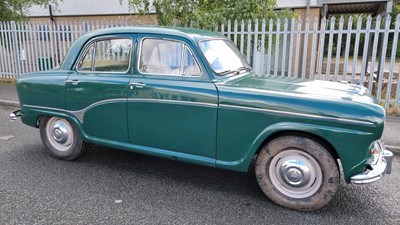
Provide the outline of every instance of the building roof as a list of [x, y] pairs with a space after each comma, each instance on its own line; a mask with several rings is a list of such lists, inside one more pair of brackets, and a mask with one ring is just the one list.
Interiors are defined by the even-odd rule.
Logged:
[[361, 1], [345, 1], [345, 3], [334, 3], [336, 1], [331, 1], [332, 3], [328, 4], [327, 7], [326, 13], [329, 14], [355, 14], [366, 13], [374, 15], [382, 14], [383, 15], [391, 12], [392, 5], [392, 1], [382, 1], [384, 0], [378, 1], [370, 1], [366, 0], [366, 1], [359, 2]]
[[[393, 0], [295, 0], [297, 1], [289, 0], [277, 0], [276, 2], [277, 8], [287, 8], [291, 9], [296, 8], [305, 8], [309, 7], [313, 8], [317, 7], [321, 8], [328, 6], [328, 13], [373, 13], [378, 9], [386, 13], [390, 12], [392, 6]], [[127, 15], [136, 13], [129, 7], [128, 0], [115, 1], [103, 0], [70, 0], [66, 1], [58, 2], [58, 6], [53, 6], [52, 12], [53, 16], [91, 16], [114, 15]], [[46, 17], [50, 16], [49, 8], [36, 5], [27, 10], [27, 15], [30, 17]], [[154, 8], [150, 8], [150, 13], [155, 13]], [[149, 0], [150, 4], [155, 0]]]

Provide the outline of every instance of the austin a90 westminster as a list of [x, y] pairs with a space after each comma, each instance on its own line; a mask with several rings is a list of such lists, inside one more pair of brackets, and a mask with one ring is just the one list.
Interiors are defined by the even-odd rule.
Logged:
[[20, 117], [25, 124], [39, 129], [42, 141], [50, 155], [63, 160], [73, 160], [80, 156], [87, 146], [91, 144], [224, 169], [246, 172], [255, 158], [255, 175], [261, 189], [270, 200], [279, 205], [292, 209], [305, 211], [319, 209], [331, 201], [339, 186], [341, 170], [346, 183], [363, 184], [373, 182], [390, 173], [392, 153], [386, 150], [380, 141], [385, 123], [385, 110], [376, 104], [366, 88], [356, 85], [335, 82], [288, 78], [272, 76], [259, 79], [233, 43], [222, 35], [202, 30], [178, 28], [155, 28], [126, 27], [100, 30], [84, 35], [74, 42], [60, 67], [55, 70], [25, 74], [17, 79], [17, 88], [21, 109], [10, 115], [14, 118]]

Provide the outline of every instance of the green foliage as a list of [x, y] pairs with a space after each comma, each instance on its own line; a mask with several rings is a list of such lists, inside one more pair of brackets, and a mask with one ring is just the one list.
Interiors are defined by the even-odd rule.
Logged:
[[211, 28], [219, 24], [225, 20], [235, 20], [233, 19], [242, 20], [268, 18], [275, 18], [276, 16], [273, 10], [275, 6], [275, 0], [250, 0], [244, 1], [228, 0], [222, 1], [200, 0], [197, 6], [194, 10], [193, 14], [194, 20], [198, 21], [201, 27], [206, 27]]
[[129, 5], [134, 12], [140, 15], [144, 15], [155, 11], [159, 25], [170, 25], [177, 24], [181, 26], [188, 26], [191, 22], [196, 21], [196, 25], [205, 28], [212, 29], [225, 21], [231, 19], [241, 20], [269, 18], [292, 17], [293, 13], [288, 10], [274, 11], [276, 4], [276, 0], [219, 0], [221, 1], [213, 0], [154, 0], [153, 4], [150, 4], [148, 0], [129, 0]]
[[25, 15], [27, 9], [33, 5], [46, 5], [50, 3], [56, 3], [57, 0], [1, 0], [0, 3], [0, 21], [20, 20], [24, 20], [26, 18]]
[[[393, 3], [392, 13], [391, 14], [392, 18], [392, 22], [391, 27], [394, 28], [395, 26], [395, 22], [398, 15], [399, 17], [400, 13], [400, 0], [394, 0]], [[397, 49], [396, 54], [397, 58], [400, 58], [400, 41], [397, 46]]]
[[392, 13], [392, 17], [395, 17], [400, 14], [400, 0], [394, 0], [393, 3]]
[[[327, 22], [327, 30], [331, 29], [330, 28], [330, 21], [335, 18], [336, 21], [334, 25], [336, 30], [340, 29], [339, 28], [339, 21], [343, 19], [343, 30], [347, 31], [350, 18], [352, 18], [352, 25], [351, 29], [355, 30], [357, 27], [358, 20], [361, 19], [361, 29], [366, 29], [368, 18], [372, 16], [368, 14], [346, 14], [337, 16], [339, 15], [330, 16]], [[396, 19], [400, 12], [400, 0], [397, 0], [395, 3], [394, 1], [393, 10], [391, 14], [391, 18], [390, 29], [395, 29]], [[394, 38], [394, 34], [390, 33], [388, 37], [387, 49], [385, 57], [389, 57], [391, 56]], [[358, 57], [361, 57], [363, 54], [363, 48], [365, 41], [365, 36], [364, 32], [361, 32], [359, 40], [359, 46]], [[350, 41], [350, 55], [354, 52], [356, 39], [356, 35], [352, 33]], [[346, 38], [348, 34], [344, 33], [342, 36], [341, 56], [343, 57], [345, 52], [345, 48]], [[328, 44], [329, 34], [326, 35], [324, 50], [325, 48], [324, 56], [328, 56]], [[332, 51], [332, 55], [335, 55], [338, 47], [337, 45], [338, 41], [333, 41]], [[371, 25], [370, 29], [376, 30], [376, 18], [371, 18]], [[398, 41], [396, 50], [396, 58], [400, 58], [400, 41]], [[380, 29], [385, 29], [385, 17], [381, 17]], [[371, 44], [374, 40], [375, 36], [373, 32], [370, 35], [370, 40]], [[333, 34], [333, 40], [337, 40], [339, 36], [338, 34]], [[384, 35], [380, 32], [380, 40], [382, 41]]]

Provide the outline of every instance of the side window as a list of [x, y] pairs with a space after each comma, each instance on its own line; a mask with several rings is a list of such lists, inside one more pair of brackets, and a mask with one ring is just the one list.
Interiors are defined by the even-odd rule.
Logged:
[[95, 45], [91, 44], [86, 52], [86, 54], [83, 58], [81, 62], [79, 63], [78, 70], [83, 71], [90, 71], [92, 70], [92, 66], [94, 51], [94, 46]]
[[183, 62], [183, 69], [182, 74], [185, 75], [197, 76], [201, 75], [201, 72], [193, 55], [189, 48], [186, 45], [185, 48]]
[[190, 75], [197, 76], [201, 75], [201, 72], [196, 61], [193, 57], [191, 52], [187, 46], [180, 42], [170, 40], [150, 39], [143, 39], [142, 46], [140, 56], [139, 68], [140, 72], [161, 75]]
[[80, 71], [87, 71], [110, 72], [125, 72], [129, 69], [130, 61], [130, 56], [132, 45], [131, 39], [105, 39], [94, 42], [90, 47], [85, 56], [79, 64], [78, 69]]

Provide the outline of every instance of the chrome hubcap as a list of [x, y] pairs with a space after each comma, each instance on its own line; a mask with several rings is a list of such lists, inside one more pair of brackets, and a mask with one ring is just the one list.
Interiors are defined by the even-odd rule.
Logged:
[[304, 162], [296, 160], [288, 160], [282, 164], [279, 170], [281, 176], [283, 181], [288, 185], [294, 187], [301, 187], [305, 185], [310, 182], [311, 176], [310, 170]]
[[69, 150], [72, 144], [73, 144], [74, 138], [73, 130], [70, 124], [67, 120], [53, 117], [54, 118], [50, 118], [47, 124], [46, 128], [47, 138], [52, 146], [57, 150], [60, 151], [65, 151]]
[[317, 192], [322, 183], [322, 171], [317, 161], [309, 154], [299, 150], [285, 150], [276, 155], [272, 160], [268, 169], [271, 180], [276, 189], [287, 196], [294, 198], [305, 198], [310, 196]]
[[68, 139], [68, 131], [65, 125], [61, 123], [58, 123], [54, 125], [53, 130], [53, 139], [57, 142], [62, 144], [66, 142]]

